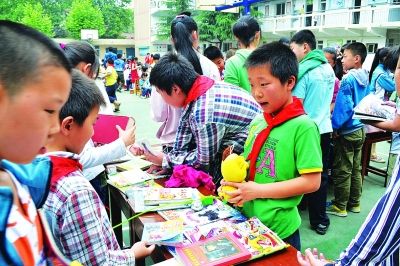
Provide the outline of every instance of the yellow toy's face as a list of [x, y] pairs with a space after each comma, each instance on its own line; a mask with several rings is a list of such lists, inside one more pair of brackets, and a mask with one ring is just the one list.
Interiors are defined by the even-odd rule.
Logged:
[[247, 174], [248, 164], [245, 160], [243, 156], [240, 156], [236, 154], [231, 154], [222, 162], [221, 166], [221, 170], [224, 180], [232, 182], [243, 182], [245, 179]]

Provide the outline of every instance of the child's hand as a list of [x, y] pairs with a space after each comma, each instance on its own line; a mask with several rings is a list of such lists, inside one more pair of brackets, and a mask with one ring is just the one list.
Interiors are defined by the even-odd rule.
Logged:
[[155, 245], [146, 246], [145, 242], [141, 241], [134, 244], [131, 249], [133, 251], [135, 258], [136, 259], [140, 259], [145, 257], [151, 254], [155, 248]]
[[124, 130], [118, 125], [116, 125], [116, 127], [119, 133], [119, 137], [124, 143], [126, 147], [134, 143], [135, 143], [135, 134], [136, 126], [133, 126], [125, 130]]
[[321, 266], [325, 265], [330, 262], [328, 261], [327, 261], [322, 253], [318, 254], [318, 251], [315, 247], [311, 252], [311, 249], [307, 249], [306, 248], [304, 256], [299, 250], [297, 253], [297, 257], [298, 261], [301, 266]]
[[242, 207], [244, 202], [246, 202], [254, 199], [258, 197], [258, 189], [259, 185], [256, 183], [252, 181], [245, 182], [241, 183], [229, 182], [222, 180], [221, 182], [221, 186], [225, 186], [223, 185], [235, 187], [238, 189], [234, 191], [227, 191], [226, 194], [231, 198], [227, 201], [235, 206], [237, 206]]
[[162, 152], [160, 152], [156, 154], [152, 154], [145, 151], [144, 153], [145, 157], [145, 159], [151, 162], [156, 165], [161, 166], [162, 164], [163, 159], [164, 155]]
[[135, 145], [131, 145], [129, 149], [130, 152], [135, 156], [139, 156], [144, 155], [144, 149], [134, 144]]
[[155, 164], [151, 165], [149, 169], [146, 171], [147, 173], [157, 175], [155, 176], [162, 175], [166, 175], [168, 174], [168, 170], [167, 169], [163, 169], [162, 166], [154, 165]]

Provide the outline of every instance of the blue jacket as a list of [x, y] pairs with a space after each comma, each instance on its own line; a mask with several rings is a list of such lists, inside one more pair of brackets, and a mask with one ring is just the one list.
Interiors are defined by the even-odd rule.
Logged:
[[361, 120], [352, 119], [354, 112], [354, 107], [369, 93], [368, 86], [368, 74], [366, 70], [359, 68], [361, 69], [351, 69], [348, 74], [344, 76], [341, 82], [339, 92], [338, 92], [332, 117], [332, 124], [333, 130], [337, 132], [340, 135], [346, 135], [355, 131], [364, 126], [360, 121]]
[[395, 83], [393, 77], [390, 72], [389, 70], [385, 69], [383, 64], [379, 64], [374, 71], [372, 75], [370, 84], [369, 85], [369, 91], [374, 94], [379, 96], [380, 99], [384, 100], [385, 92], [392, 93], [395, 89]]
[[[45, 201], [48, 195], [51, 172], [51, 163], [48, 157], [41, 157], [35, 159], [32, 163], [23, 165], [15, 164], [5, 160], [0, 161], [0, 168], [11, 172], [21, 184], [28, 186], [30, 194], [37, 208], [40, 208]], [[7, 223], [11, 208], [13, 204], [13, 197], [12, 190], [8, 187], [0, 187], [0, 200], [1, 204], [0, 213], [0, 265], [24, 265], [13, 246], [6, 238], [6, 233]]]

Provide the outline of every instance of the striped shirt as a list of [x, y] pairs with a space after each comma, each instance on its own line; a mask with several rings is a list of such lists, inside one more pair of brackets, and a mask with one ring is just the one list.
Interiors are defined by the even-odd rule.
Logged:
[[389, 265], [400, 265], [399, 255], [400, 241], [400, 186], [399, 163], [399, 157], [389, 186], [385, 193], [376, 204], [369, 214], [357, 235], [352, 241], [347, 249], [342, 253], [340, 259], [333, 265]]
[[19, 208], [13, 204], [10, 214], [8, 218], [6, 234], [7, 239], [13, 244], [24, 265], [30, 266], [31, 265], [46, 265], [46, 262], [43, 247], [43, 237], [39, 217], [33, 201], [27, 189], [17, 181], [17, 179], [9, 172], [8, 172], [16, 188], [21, 208]]
[[180, 164], [189, 165], [207, 172], [213, 176], [213, 182], [218, 183], [222, 177], [220, 170], [221, 158], [223, 150], [230, 145], [234, 145], [234, 151], [239, 154], [243, 152], [243, 146], [248, 134], [249, 124], [258, 113], [261, 113], [261, 109], [253, 97], [239, 87], [229, 84], [221, 82], [216, 82], [207, 92], [191, 103], [184, 109], [179, 124], [173, 150], [164, 156], [163, 167], [168, 169]]
[[[71, 260], [76, 260], [85, 265], [135, 265], [135, 260], [134, 255], [132, 250], [121, 250], [115, 236], [104, 206], [101, 202], [100, 198], [87, 179], [83, 176], [82, 172], [79, 170], [69, 174], [52, 185], [47, 199], [43, 207], [51, 227], [52, 232], [57, 244], [64, 255]], [[79, 159], [78, 155], [67, 152], [57, 152], [50, 155], [70, 158]]]

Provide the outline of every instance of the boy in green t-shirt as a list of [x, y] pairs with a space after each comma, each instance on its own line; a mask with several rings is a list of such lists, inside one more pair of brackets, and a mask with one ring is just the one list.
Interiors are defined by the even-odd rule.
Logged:
[[320, 184], [322, 168], [320, 137], [317, 126], [305, 113], [301, 101], [292, 96], [291, 92], [295, 85], [298, 72], [298, 63], [295, 55], [288, 46], [275, 42], [263, 46], [253, 51], [246, 61], [246, 66], [253, 96], [263, 109], [263, 114], [256, 117], [250, 125], [249, 134], [244, 147], [244, 155], [250, 163], [250, 167], [247, 182], [241, 183], [222, 182], [221, 185], [229, 185], [239, 188], [229, 194], [232, 198], [228, 201], [237, 206], [243, 206], [243, 213], [249, 217], [256, 216], [266, 225], [273, 230], [288, 243], [300, 250], [300, 237], [298, 229], [301, 223], [301, 219], [297, 207], [303, 194], [312, 192], [317, 190]]

